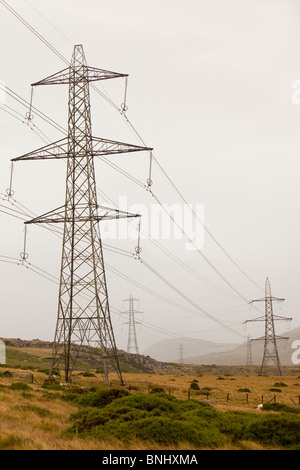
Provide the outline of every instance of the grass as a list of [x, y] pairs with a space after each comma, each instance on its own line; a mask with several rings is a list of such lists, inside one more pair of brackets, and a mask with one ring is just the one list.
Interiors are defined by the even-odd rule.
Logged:
[[[300, 440], [299, 432], [300, 424], [298, 400], [300, 379], [294, 376], [284, 376], [284, 384], [279, 377], [239, 376], [224, 376], [219, 380], [220, 375], [194, 375], [124, 374], [126, 387], [120, 387], [116, 375], [110, 373], [110, 385], [104, 385], [100, 374], [79, 374], [74, 377], [71, 389], [59, 384], [55, 387], [44, 387], [45, 374], [32, 370], [35, 380], [32, 385], [14, 381], [9, 372], [19, 372], [13, 369], [1, 368], [0, 385], [0, 450], [54, 450], [58, 449], [75, 450], [124, 450], [128, 449], [151, 450], [162, 450], [212, 448], [233, 450], [244, 449], [295, 448]], [[277, 396], [277, 403], [271, 403], [275, 393], [268, 389], [280, 384], [282, 392]], [[264, 401], [263, 411], [256, 409], [263, 395]], [[190, 390], [191, 383], [196, 383], [200, 389]]]

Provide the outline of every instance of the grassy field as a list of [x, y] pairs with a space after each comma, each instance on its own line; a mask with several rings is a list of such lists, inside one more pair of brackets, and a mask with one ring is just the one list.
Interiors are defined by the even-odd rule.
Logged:
[[[95, 449], [104, 450], [143, 449], [147, 450], [166, 449], [202, 449], [205, 441], [197, 443], [190, 439], [185, 440], [183, 436], [175, 442], [163, 443], [158, 439], [140, 439], [134, 436], [129, 440], [117, 438], [118, 433], [109, 437], [99, 434], [100, 427], [89, 426], [89, 432], [78, 432], [78, 428], [74, 427], [74, 415], [80, 424], [87, 422], [91, 413], [103, 423], [114, 416], [114, 421], [110, 421], [115, 427], [116, 419], [125, 413], [128, 420], [128, 407], [135, 396], [137, 400], [148, 399], [152, 390], [158, 387], [164, 390], [165, 394], [158, 399], [156, 407], [151, 408], [151, 415], [152, 422], [159, 419], [160, 426], [165, 425], [165, 419], [169, 418], [161, 404], [171, 403], [176, 413], [171, 416], [173, 420], [180, 416], [181, 422], [186, 421], [194, 414], [200, 413], [200, 409], [189, 409], [196, 401], [224, 417], [237, 412], [236, 416], [263, 415], [287, 415], [287, 413], [274, 411], [266, 412], [256, 408], [263, 401], [266, 407], [267, 402], [285, 405], [292, 411], [299, 412], [300, 376], [270, 377], [233, 375], [177, 375], [141, 374], [124, 373], [126, 387], [120, 387], [118, 377], [110, 373], [110, 384], [104, 384], [100, 374], [94, 374], [90, 377], [86, 377], [81, 373], [74, 374], [72, 385], [59, 385], [45, 387], [46, 374], [32, 369], [34, 379], [33, 383], [24, 383], [29, 375], [29, 370], [1, 367], [0, 372], [0, 449], [15, 450]], [[104, 408], [106, 420], [103, 421], [103, 410], [88, 404], [87, 408], [82, 406], [81, 395], [88, 396], [99, 391], [124, 390], [130, 395], [114, 402], [123, 404], [117, 413], [112, 404]], [[228, 449], [252, 449], [279, 448], [278, 443], [274, 446], [262, 444], [259, 440], [243, 439], [238, 442], [230, 437], [217, 443], [213, 448]], [[300, 415], [296, 413], [288, 413], [299, 420], [293, 423], [296, 433], [300, 432]], [[140, 408], [150, 405], [134, 404], [140, 409], [136, 416], [141, 419]], [[23, 374], [22, 381], [17, 374]], [[14, 373], [12, 378], [8, 372]], [[82, 419], [81, 413], [86, 413]], [[212, 419], [217, 420], [215, 414]], [[69, 393], [75, 390], [76, 394]]]

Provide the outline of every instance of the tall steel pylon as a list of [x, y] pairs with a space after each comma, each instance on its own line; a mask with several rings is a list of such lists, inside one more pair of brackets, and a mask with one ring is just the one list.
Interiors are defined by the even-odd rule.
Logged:
[[247, 358], [246, 365], [248, 366], [252, 366], [252, 351], [251, 347], [252, 345], [252, 341], [249, 335], [248, 334], [247, 341]]
[[68, 115], [68, 137], [12, 160], [16, 161], [46, 159], [67, 159], [65, 205], [24, 223], [27, 224], [40, 223], [38, 224], [63, 223], [64, 228], [63, 236], [57, 320], [49, 376], [52, 376], [56, 368], [63, 364], [66, 381], [70, 381], [71, 375], [83, 346], [93, 346], [101, 350], [101, 361], [104, 378], [108, 381], [108, 365], [111, 364], [123, 382], [111, 320], [107, 285], [99, 224], [99, 221], [126, 217], [137, 217], [137, 214], [132, 214], [99, 206], [97, 200], [94, 160], [96, 156], [110, 155], [152, 149], [96, 137], [92, 136], [90, 97], [89, 82], [124, 77], [128, 75], [87, 66], [84, 51], [82, 45], [75, 45], [72, 57], [69, 67], [34, 84], [32, 86], [63, 84], [69, 85]]
[[183, 364], [184, 360], [183, 355], [183, 346], [184, 345], [180, 344], [179, 355], [179, 363], [182, 364]]
[[248, 320], [245, 322], [264, 321], [265, 325], [265, 332], [264, 337], [250, 340], [253, 341], [264, 340], [264, 349], [262, 362], [260, 374], [263, 375], [265, 374], [266, 367], [270, 362], [274, 363], [278, 370], [278, 373], [281, 377], [282, 372], [279, 355], [278, 351], [277, 340], [281, 339], [285, 340], [289, 338], [280, 336], [276, 336], [275, 332], [275, 328], [274, 321], [277, 320], [291, 321], [293, 318], [287, 318], [279, 316], [273, 314], [273, 301], [282, 302], [285, 300], [282, 298], [272, 297], [270, 281], [266, 277], [265, 288], [265, 297], [260, 299], [254, 300], [249, 303], [251, 303], [263, 301], [265, 304], [265, 314], [263, 317], [259, 317], [252, 320]]
[[126, 350], [128, 353], [139, 354], [139, 349], [137, 340], [136, 329], [136, 324], [140, 324], [140, 322], [137, 322], [135, 318], [135, 314], [139, 313], [143, 313], [134, 309], [134, 302], [140, 300], [138, 299], [134, 299], [131, 294], [130, 294], [129, 298], [124, 300], [124, 302], [129, 302], [128, 308], [128, 312], [123, 312], [128, 314], [128, 322], [125, 322], [125, 324], [128, 324], [128, 335], [127, 350]]

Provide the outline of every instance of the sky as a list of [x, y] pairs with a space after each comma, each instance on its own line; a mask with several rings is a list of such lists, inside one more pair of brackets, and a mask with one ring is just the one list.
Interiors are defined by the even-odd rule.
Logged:
[[[124, 101], [125, 79], [111, 80], [95, 84], [101, 93], [91, 90], [93, 135], [153, 148], [152, 194], [101, 160], [95, 161], [99, 205], [111, 200], [119, 207], [125, 204], [131, 213], [143, 209], [142, 227], [158, 200], [169, 207], [173, 204], [183, 214], [183, 200], [173, 187], [170, 180], [193, 210], [200, 207], [204, 210], [205, 238], [198, 250], [187, 250], [186, 239], [175, 239], [172, 230], [154, 241], [141, 237], [142, 258], [160, 277], [138, 260], [104, 249], [112, 319], [117, 346], [126, 350], [128, 334], [125, 299], [131, 294], [137, 299], [137, 337], [141, 354], [159, 340], [182, 337], [202, 341], [240, 345], [249, 335], [254, 338], [263, 336], [263, 323], [246, 321], [263, 315], [263, 303], [250, 307], [249, 301], [263, 297], [266, 277], [270, 279], [273, 296], [286, 299], [282, 304], [274, 304], [274, 314], [293, 318], [291, 328], [300, 327], [299, 296], [299, 207], [300, 101], [297, 93], [300, 79], [300, 4], [295, 0], [153, 0], [102, 1], [54, 0], [11, 0], [7, 3], [65, 58], [71, 60], [74, 44], [83, 44], [89, 66], [129, 74], [126, 98], [127, 119], [102, 97], [105, 93], [119, 108]], [[57, 313], [58, 284], [49, 280], [49, 274], [58, 278], [60, 269], [61, 239], [45, 228], [30, 225], [27, 236], [27, 263], [7, 263], [9, 257], [18, 259], [23, 250], [24, 228], [23, 221], [0, 211], [0, 272], [1, 280], [0, 337], [53, 340]], [[5, 195], [10, 183], [10, 160], [41, 147], [48, 141], [58, 141], [63, 135], [37, 116], [28, 124], [25, 117], [27, 109], [6, 93], [0, 96], [0, 166], [1, 209], [24, 206], [37, 216], [63, 204], [65, 191], [65, 161], [16, 162], [13, 174], [13, 197], [8, 201]], [[31, 84], [65, 68], [66, 64], [0, 2], [1, 83], [26, 100], [30, 100]], [[65, 129], [67, 125], [67, 87], [35, 87], [32, 104]], [[149, 153], [142, 152], [110, 157], [114, 163], [145, 185], [149, 174]], [[105, 239], [105, 243], [134, 253], [138, 232], [135, 227], [126, 240], [116, 237]], [[279, 334], [287, 329], [288, 322], [275, 323]], [[104, 237], [110, 228], [104, 226], [102, 232]], [[201, 241], [204, 227], [198, 226]]]

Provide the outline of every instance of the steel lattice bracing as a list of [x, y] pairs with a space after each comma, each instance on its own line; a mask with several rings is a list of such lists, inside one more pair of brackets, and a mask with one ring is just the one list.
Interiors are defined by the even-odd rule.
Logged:
[[265, 325], [265, 332], [264, 337], [250, 340], [255, 341], [264, 340], [264, 349], [262, 362], [261, 367], [261, 375], [265, 375], [266, 368], [271, 362], [277, 367], [278, 373], [281, 377], [282, 372], [279, 355], [278, 351], [277, 340], [282, 339], [287, 340], [287, 337], [276, 336], [275, 330], [275, 326], [274, 321], [276, 320], [291, 321], [291, 318], [286, 318], [278, 316], [273, 314], [273, 301], [283, 302], [285, 300], [281, 298], [272, 297], [271, 291], [271, 287], [269, 279], [267, 277], [265, 284], [265, 298], [255, 300], [250, 303], [263, 301], [265, 305], [265, 312], [264, 316], [252, 320], [248, 320], [247, 322], [260, 321], [264, 321]]
[[82, 45], [76, 45], [74, 49], [70, 67], [62, 72], [34, 84], [34, 86], [67, 83], [69, 87], [68, 118], [68, 134], [67, 138], [15, 159], [14, 161], [63, 158], [67, 158], [65, 205], [25, 223], [64, 223], [64, 225], [57, 322], [50, 371], [50, 377], [58, 366], [63, 365], [65, 372], [65, 380], [69, 381], [80, 352], [85, 345], [97, 347], [101, 351], [103, 370], [106, 381], [108, 371], [107, 367], [110, 362], [123, 382], [122, 373], [120, 368], [111, 320], [99, 221], [115, 218], [136, 217], [136, 214], [131, 214], [98, 206], [97, 200], [94, 161], [95, 156], [152, 149], [92, 137], [89, 81], [117, 78], [125, 75], [87, 67]]

